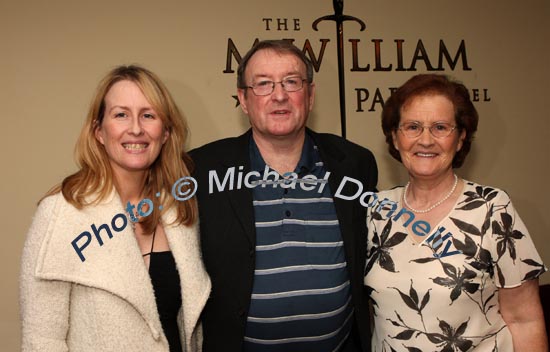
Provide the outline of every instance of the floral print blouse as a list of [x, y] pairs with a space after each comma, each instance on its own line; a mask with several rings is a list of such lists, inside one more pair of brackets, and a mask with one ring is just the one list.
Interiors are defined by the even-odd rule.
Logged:
[[[507, 194], [501, 190], [466, 181], [464, 188], [454, 207], [437, 227], [426, 233], [423, 243], [416, 242], [408, 233], [419, 232], [424, 226], [415, 223], [413, 212], [399, 213], [403, 206], [401, 201], [404, 187], [400, 187], [378, 193], [378, 199], [369, 204], [367, 222], [369, 228], [366, 273], [364, 282], [372, 300], [375, 323], [372, 342], [372, 351], [444, 352], [463, 351], [513, 352], [512, 337], [499, 312], [498, 288], [509, 288], [521, 285], [524, 281], [536, 278], [547, 270], [537, 252], [524, 224], [515, 210]], [[392, 208], [386, 198], [398, 206]]]

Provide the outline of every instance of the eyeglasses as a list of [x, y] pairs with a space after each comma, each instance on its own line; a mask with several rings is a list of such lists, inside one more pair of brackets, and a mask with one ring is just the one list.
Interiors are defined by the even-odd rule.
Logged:
[[414, 138], [418, 137], [423, 133], [425, 128], [428, 128], [433, 137], [438, 138], [443, 138], [447, 137], [455, 130], [457, 126], [453, 126], [452, 124], [444, 122], [437, 122], [428, 127], [426, 127], [421, 124], [417, 122], [407, 122], [399, 125], [398, 129], [408, 138]]
[[246, 86], [245, 88], [251, 88], [256, 96], [263, 96], [271, 94], [274, 90], [276, 83], [280, 83], [283, 89], [287, 92], [293, 92], [301, 90], [303, 87], [303, 82], [307, 80], [300, 77], [289, 77], [279, 82], [275, 82], [270, 80], [265, 80], [255, 83], [250, 86]]

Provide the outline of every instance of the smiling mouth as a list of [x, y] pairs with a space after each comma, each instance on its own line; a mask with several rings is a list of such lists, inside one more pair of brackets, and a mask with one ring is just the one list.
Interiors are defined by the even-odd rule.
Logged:
[[146, 148], [149, 144], [147, 143], [123, 143], [122, 145], [125, 149], [130, 150], [142, 150]]
[[434, 153], [426, 153], [418, 152], [414, 154], [421, 157], [434, 157], [438, 155]]

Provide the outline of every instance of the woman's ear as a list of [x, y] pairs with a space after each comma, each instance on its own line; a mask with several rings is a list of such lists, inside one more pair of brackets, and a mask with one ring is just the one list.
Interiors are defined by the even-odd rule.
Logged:
[[99, 122], [96, 120], [94, 120], [94, 135], [97, 140], [103, 145], [105, 144], [104, 141], [101, 131], [101, 127]]
[[399, 147], [398, 147], [396, 131], [392, 131], [392, 141], [395, 149], [399, 151]]

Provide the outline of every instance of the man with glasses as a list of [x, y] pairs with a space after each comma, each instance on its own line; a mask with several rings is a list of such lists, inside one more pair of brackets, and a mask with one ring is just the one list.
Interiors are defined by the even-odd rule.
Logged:
[[[198, 188], [202, 251], [204, 262], [213, 284], [211, 295], [202, 316], [204, 335], [203, 351], [369, 351], [368, 305], [363, 290], [366, 240], [365, 209], [358, 203], [332, 197], [344, 175], [360, 180], [368, 191], [375, 190], [377, 179], [376, 163], [371, 151], [333, 135], [315, 133], [305, 126], [314, 101], [313, 66], [302, 52], [288, 41], [263, 41], [254, 46], [241, 61], [238, 71], [238, 96], [243, 112], [249, 117], [251, 129], [241, 136], [213, 142], [190, 152], [196, 164], [194, 176], [202, 187]], [[227, 183], [244, 180], [245, 187], [227, 187]], [[215, 180], [219, 188], [208, 187]], [[220, 182], [226, 188], [220, 191]]]

